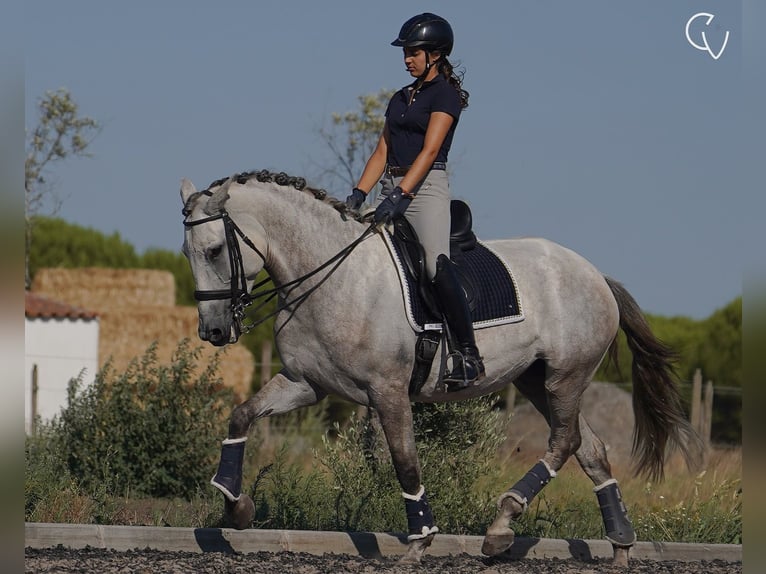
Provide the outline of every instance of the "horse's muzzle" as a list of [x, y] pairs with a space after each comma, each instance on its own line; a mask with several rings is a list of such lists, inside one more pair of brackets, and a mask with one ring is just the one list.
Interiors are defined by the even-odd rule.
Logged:
[[210, 329], [200, 329], [199, 333], [200, 339], [207, 341], [216, 346], [223, 346], [229, 343], [236, 342], [236, 338], [232, 337], [233, 333], [229, 332], [225, 333], [223, 330], [216, 328]]

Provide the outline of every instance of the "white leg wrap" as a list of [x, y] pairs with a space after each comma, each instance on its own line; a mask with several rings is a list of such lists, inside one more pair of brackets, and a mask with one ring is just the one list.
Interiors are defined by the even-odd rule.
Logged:
[[421, 500], [422, 497], [425, 492], [424, 486], [422, 484], [417, 494], [413, 495], [408, 494], [402, 491], [402, 495], [405, 499], [415, 501], [417, 502]]
[[596, 493], [603, 489], [604, 488], [612, 484], [617, 484], [617, 480], [613, 478], [612, 478], [593, 488], [593, 492]]
[[222, 441], [222, 445], [236, 444], [244, 442], [247, 440], [247, 436], [244, 437], [232, 439], [225, 439]]

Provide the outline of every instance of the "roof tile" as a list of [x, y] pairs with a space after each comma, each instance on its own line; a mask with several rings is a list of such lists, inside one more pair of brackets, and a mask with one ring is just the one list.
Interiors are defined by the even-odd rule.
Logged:
[[58, 301], [27, 291], [25, 294], [25, 316], [28, 318], [57, 318], [80, 319], [88, 320], [97, 318], [98, 314], [94, 312]]

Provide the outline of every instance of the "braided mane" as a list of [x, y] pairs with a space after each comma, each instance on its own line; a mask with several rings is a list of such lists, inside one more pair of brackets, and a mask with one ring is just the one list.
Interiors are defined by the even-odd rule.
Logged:
[[[283, 172], [272, 172], [268, 170], [252, 170], [254, 171], [244, 172], [231, 176], [237, 184], [244, 184], [253, 179], [259, 182], [272, 182], [282, 186], [290, 186], [298, 190], [312, 194], [314, 198], [322, 201], [330, 205], [342, 213], [346, 213], [345, 203], [329, 195], [325, 189], [308, 186], [306, 180], [301, 177], [291, 176]], [[221, 185], [230, 178], [219, 179], [211, 183], [205, 191], [209, 191], [213, 188]]]

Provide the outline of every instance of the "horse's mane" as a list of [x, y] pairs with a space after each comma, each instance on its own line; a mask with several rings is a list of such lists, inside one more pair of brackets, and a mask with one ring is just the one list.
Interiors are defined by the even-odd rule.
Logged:
[[244, 184], [253, 179], [263, 183], [272, 182], [282, 186], [289, 186], [312, 195], [316, 199], [331, 206], [337, 211], [361, 222], [363, 217], [357, 212], [347, 208], [345, 202], [330, 196], [325, 189], [309, 186], [304, 178], [289, 175], [284, 172], [274, 172], [267, 170], [253, 170], [218, 179], [214, 181], [205, 189], [190, 195], [183, 209], [183, 214], [187, 216], [191, 213], [193, 207], [198, 199], [204, 195], [211, 196], [214, 189], [222, 185], [231, 178], [238, 184]]
[[[312, 194], [314, 198], [330, 205], [340, 212], [346, 213], [345, 203], [329, 195], [325, 189], [309, 186], [304, 178], [289, 175], [284, 172], [272, 172], [268, 170], [252, 170], [254, 171], [244, 172], [231, 176], [237, 184], [244, 184], [253, 179], [263, 183], [268, 182], [272, 182], [282, 186], [289, 186], [301, 191]], [[230, 178], [219, 179], [211, 183], [205, 191], [209, 191], [213, 188], [221, 185]]]

